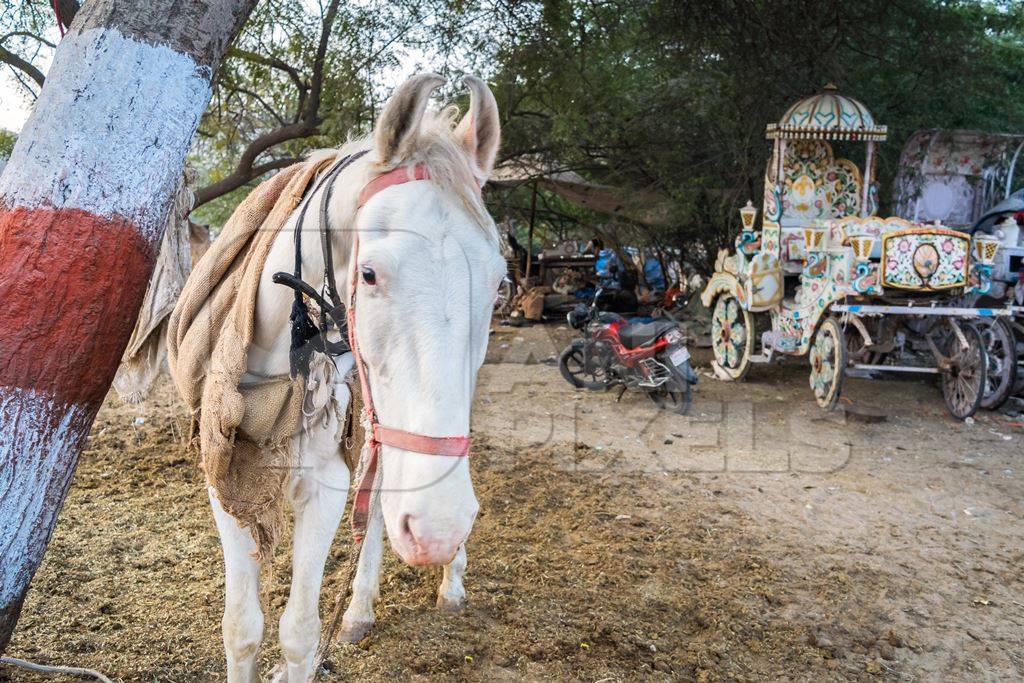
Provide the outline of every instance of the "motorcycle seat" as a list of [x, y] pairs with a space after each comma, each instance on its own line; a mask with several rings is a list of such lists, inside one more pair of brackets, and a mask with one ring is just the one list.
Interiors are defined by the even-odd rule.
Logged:
[[677, 325], [668, 319], [656, 319], [650, 322], [641, 322], [629, 324], [620, 329], [619, 336], [622, 343], [627, 349], [632, 349], [649, 344], [670, 330], [677, 329]]

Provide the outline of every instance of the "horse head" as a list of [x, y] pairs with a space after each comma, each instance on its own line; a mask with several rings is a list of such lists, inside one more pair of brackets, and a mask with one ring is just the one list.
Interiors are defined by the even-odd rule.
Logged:
[[[465, 79], [471, 93], [470, 109], [458, 124], [452, 108], [439, 113], [426, 111], [429, 96], [444, 80], [432, 73], [413, 77], [394, 92], [375, 125], [368, 178], [402, 168], [426, 170], [430, 181], [397, 183], [376, 191], [359, 210], [353, 227], [358, 233], [358, 254], [348, 265], [355, 288], [355, 334], [379, 423], [389, 428], [434, 437], [469, 434], [470, 412], [477, 373], [485, 357], [492, 307], [506, 268], [499, 251], [496, 228], [483, 204], [479, 188], [492, 171], [500, 135], [496, 102], [488, 87], [476, 77]], [[419, 452], [384, 443], [380, 448], [380, 501], [390, 542], [399, 556], [412, 565], [448, 563], [469, 534], [478, 510], [467, 458]]]

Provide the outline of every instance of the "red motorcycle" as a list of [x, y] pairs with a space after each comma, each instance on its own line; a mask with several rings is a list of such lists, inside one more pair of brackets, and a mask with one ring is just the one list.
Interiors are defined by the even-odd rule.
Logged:
[[661, 408], [685, 414], [693, 401], [691, 387], [699, 382], [690, 362], [690, 355], [682, 332], [674, 320], [663, 317], [630, 321], [617, 314], [598, 310], [597, 300], [603, 290], [599, 288], [591, 304], [580, 304], [566, 316], [570, 327], [584, 331], [583, 338], [574, 340], [560, 355], [559, 368], [564, 378], [575, 387], [601, 391], [617, 386], [621, 387], [619, 399], [628, 387], [643, 390]]

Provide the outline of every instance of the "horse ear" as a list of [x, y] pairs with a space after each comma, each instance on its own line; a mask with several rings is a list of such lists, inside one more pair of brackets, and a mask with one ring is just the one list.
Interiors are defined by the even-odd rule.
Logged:
[[464, 147], [485, 178], [489, 177], [493, 168], [500, 140], [500, 126], [498, 108], [494, 95], [484, 81], [474, 76], [466, 76], [464, 82], [470, 91], [470, 105], [469, 110], [460, 123], [456, 131]]
[[431, 93], [446, 81], [441, 76], [431, 73], [414, 75], [395, 90], [385, 106], [377, 122], [374, 134], [375, 144], [381, 163], [388, 165], [400, 160], [416, 137]]

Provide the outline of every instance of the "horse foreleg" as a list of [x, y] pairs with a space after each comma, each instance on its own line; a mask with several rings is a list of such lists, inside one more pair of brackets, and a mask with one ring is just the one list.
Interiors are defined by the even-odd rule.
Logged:
[[449, 611], [458, 611], [464, 606], [466, 593], [463, 583], [463, 579], [467, 564], [467, 556], [464, 543], [462, 544], [451, 562], [444, 567], [443, 578], [438, 590], [437, 607], [442, 610]]
[[254, 558], [256, 546], [251, 534], [240, 526], [235, 518], [226, 512], [216, 498], [213, 490], [209, 488], [209, 496], [216, 524], [222, 542], [225, 570], [225, 608], [222, 623], [223, 638], [227, 662], [227, 678], [230, 683], [251, 683], [257, 681], [257, 671], [256, 656], [263, 637], [264, 616], [260, 605], [259, 564]]
[[383, 515], [379, 505], [371, 506], [371, 512], [359, 557], [357, 570], [353, 583], [351, 601], [344, 614], [338, 638], [343, 641], [353, 643], [362, 639], [371, 629], [375, 621], [374, 602], [378, 596], [380, 574], [383, 551]]
[[313, 658], [319, 641], [321, 625], [318, 606], [327, 555], [344, 511], [349, 481], [348, 471], [340, 457], [335, 453], [325, 453], [319, 458], [307, 451], [306, 460], [317, 460], [311, 472], [300, 474], [292, 483], [290, 492], [295, 514], [292, 579], [288, 601], [280, 620], [280, 642], [285, 661], [287, 680], [291, 683], [305, 683], [310, 679]]

